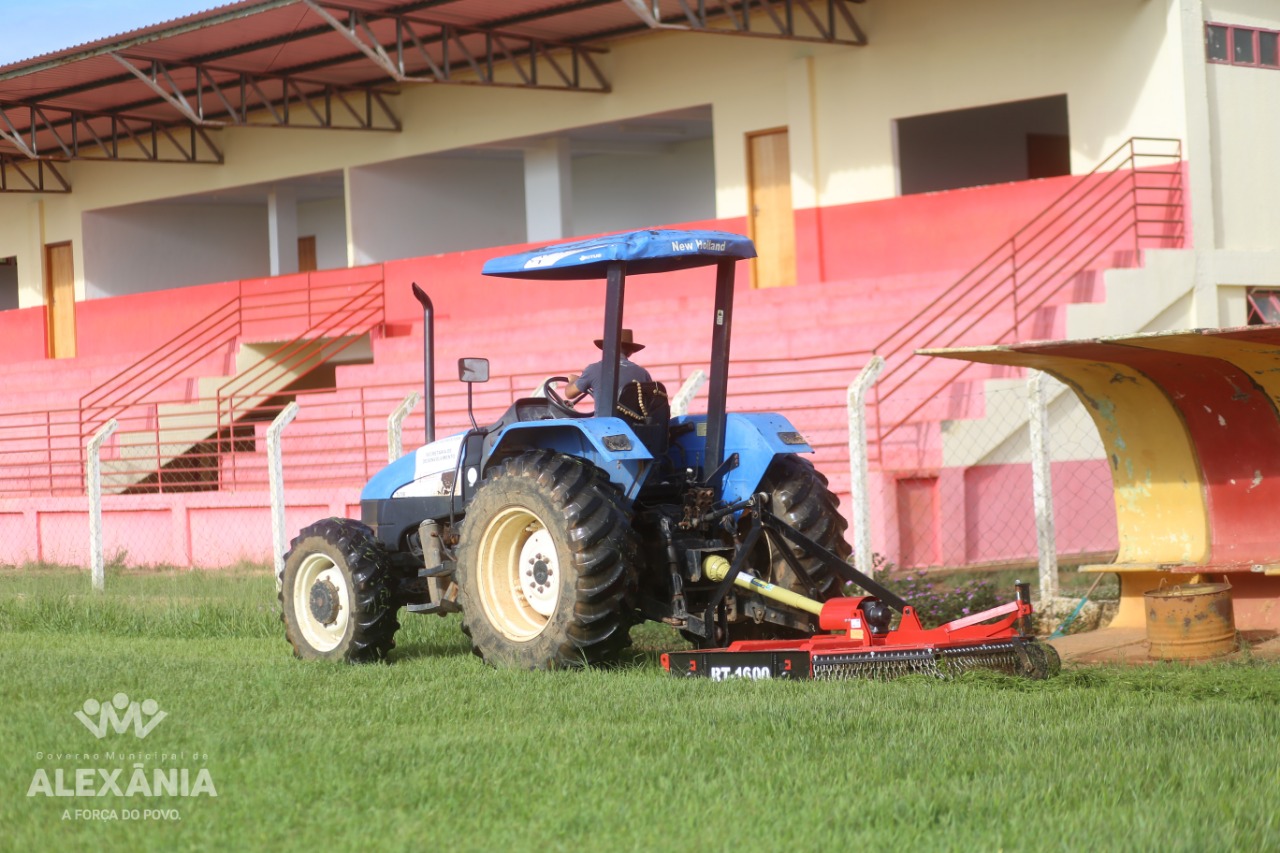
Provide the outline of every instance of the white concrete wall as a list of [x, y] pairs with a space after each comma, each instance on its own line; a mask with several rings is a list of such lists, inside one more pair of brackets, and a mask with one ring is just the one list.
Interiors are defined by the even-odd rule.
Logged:
[[299, 202], [297, 206], [298, 236], [315, 236], [317, 268], [321, 270], [346, 267], [347, 263], [346, 213], [343, 198]]
[[[1074, 169], [1088, 169], [1132, 134], [1183, 137], [1184, 126], [1177, 4], [1185, 0], [1076, 0], [1067, 4], [1018, 0], [895, 0], [862, 4], [855, 9], [872, 41], [863, 48], [680, 33], [647, 33], [612, 44], [601, 64], [613, 86], [611, 94], [409, 85], [392, 102], [404, 125], [401, 133], [229, 128], [215, 134], [227, 157], [224, 166], [81, 162], [65, 167], [74, 192], [45, 197], [37, 228], [40, 240], [31, 240], [31, 200], [0, 194], [0, 256], [18, 255], [23, 294], [39, 296], [42, 271], [39, 242], [72, 241], [79, 292], [84, 295], [83, 212], [357, 167], [351, 216], [359, 237], [352, 261], [366, 253], [400, 255], [466, 247], [443, 239], [457, 221], [427, 216], [414, 180], [404, 187], [394, 177], [399, 167], [375, 164], [711, 103], [713, 109], [716, 216], [742, 216], [747, 210], [744, 133], [772, 127], [795, 126], [793, 160], [806, 176], [796, 206], [834, 205], [893, 196], [896, 188], [892, 126], [895, 118], [1064, 93], [1069, 97]], [[523, 203], [517, 191], [494, 191], [492, 180], [482, 180], [451, 200], [464, 206], [458, 236], [490, 243], [520, 239], [511, 223]], [[484, 217], [466, 207], [478, 194], [494, 204]]]
[[1134, 135], [1184, 137], [1185, 119], [1181, 98], [1181, 53], [1175, 0], [1076, 0], [1070, 3], [1012, 3], [1000, 0], [953, 3], [905, 0], [891, 3], [868, 3], [858, 11], [873, 39], [870, 48], [822, 58], [815, 71], [818, 148], [825, 156], [819, 202], [825, 205], [893, 196], [896, 181], [890, 121], [895, 118], [1061, 94], [1068, 96], [1073, 172], [1087, 171], [1128, 138]]
[[1028, 179], [1028, 133], [1068, 137], [1067, 106], [1065, 98], [1047, 98], [902, 119], [897, 122], [898, 158], [897, 162], [901, 193], [927, 192], [1024, 180]]
[[0, 247], [0, 256], [17, 257], [18, 291], [19, 307], [31, 307], [43, 304], [44, 296], [43, 274], [44, 214], [44, 199], [27, 196], [6, 196], [0, 193]]
[[[1212, 177], [1218, 248], [1233, 250], [1280, 250], [1280, 115], [1275, 106], [1280, 103], [1280, 70], [1211, 64], [1205, 66], [1213, 149]], [[1280, 5], [1272, 0], [1211, 0], [1203, 7], [1206, 20], [1216, 23], [1280, 30]]]
[[350, 170], [349, 189], [355, 264], [359, 264], [454, 251], [523, 242], [525, 234], [523, 167], [519, 159], [476, 159], [449, 157], [422, 157]]
[[177, 205], [153, 204], [84, 213], [83, 258], [89, 274], [85, 280], [87, 298], [121, 295], [196, 284], [268, 275], [269, 255], [266, 206], [237, 205]]
[[573, 158], [572, 163], [572, 196], [573, 230], [575, 234], [592, 234], [715, 217], [715, 166], [712, 140], [706, 139], [675, 144], [656, 154], [596, 155]]

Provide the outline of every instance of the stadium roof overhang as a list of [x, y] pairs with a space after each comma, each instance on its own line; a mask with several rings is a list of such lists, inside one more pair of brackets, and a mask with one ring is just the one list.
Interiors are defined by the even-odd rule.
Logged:
[[611, 40], [657, 29], [857, 46], [867, 42], [851, 8], [860, 0], [400, 0], [243, 0], [204, 12], [0, 67], [0, 192], [69, 192], [71, 186], [59, 164], [76, 160], [223, 163], [217, 132], [220, 128], [268, 126], [394, 132], [402, 127], [390, 99], [406, 85], [431, 83], [609, 92], [610, 84], [597, 60]]

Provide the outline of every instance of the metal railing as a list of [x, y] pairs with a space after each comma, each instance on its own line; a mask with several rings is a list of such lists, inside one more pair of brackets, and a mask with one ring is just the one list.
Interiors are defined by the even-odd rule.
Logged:
[[[957, 281], [941, 299], [926, 306], [872, 349], [890, 365], [875, 391], [875, 444], [878, 462], [885, 464], [884, 446], [889, 438], [917, 419], [939, 391], [974, 366], [972, 362], [951, 362], [914, 356], [915, 349], [1005, 343], [1020, 339], [1026, 322], [1081, 274], [1096, 267], [1137, 266], [1144, 248], [1181, 248], [1184, 238], [1181, 140], [1137, 137], [1126, 142]], [[913, 386], [918, 392], [914, 400], [893, 406]], [[1130, 258], [1117, 254], [1132, 249]]]
[[75, 496], [86, 494], [78, 409], [67, 409], [16, 413], [0, 416], [0, 497], [15, 497], [32, 495]]
[[[264, 402], [345, 351], [370, 330], [385, 322], [383, 281], [298, 283], [295, 278], [238, 283], [236, 296], [216, 307], [211, 313], [81, 397], [75, 428], [81, 443], [103, 423], [114, 417], [121, 428], [103, 449], [104, 486], [110, 493], [207, 490], [219, 488], [225, 470], [221, 457], [235, 452], [237, 437], [254, 429], [239, 422], [253, 419], [253, 405]], [[242, 371], [234, 369], [235, 348], [246, 341], [270, 341], [290, 337]], [[51, 465], [69, 465], [70, 446], [50, 452]], [[234, 373], [215, 390], [201, 392], [201, 380]], [[8, 423], [21, 416], [0, 417], [0, 443]], [[50, 494], [63, 488], [50, 474]], [[78, 469], [83, 459], [77, 452], [73, 460]]]
[[[362, 333], [385, 321], [381, 283], [340, 284], [301, 289], [287, 281], [265, 280], [246, 287], [202, 320], [82, 397], [78, 409], [0, 415], [0, 496], [84, 494], [82, 449], [87, 436], [113, 416], [121, 427], [103, 448], [104, 486], [110, 492], [265, 489], [265, 427], [291, 398], [302, 403], [303, 415], [283, 440], [309, 451], [291, 458], [313, 460], [289, 475], [291, 484], [357, 487], [386, 463], [385, 418], [419, 383], [405, 382], [285, 390], [278, 381], [282, 370], [295, 380], [348, 349]], [[924, 406], [971, 364], [932, 361], [908, 355], [914, 348], [999, 342], [1020, 337], [1028, 320], [1082, 271], [1137, 262], [1143, 248], [1183, 245], [1181, 144], [1176, 140], [1135, 138], [1126, 143], [930, 304], [873, 348], [804, 357], [737, 359], [730, 366], [729, 409], [740, 413], [783, 409], [816, 449], [819, 465], [848, 461], [844, 394], [849, 381], [874, 353], [885, 356], [890, 368], [875, 389], [870, 428], [872, 458], [883, 468], [885, 441], [921, 417]], [[166, 443], [159, 423], [171, 406], [192, 405], [190, 387], [210, 357], [244, 339], [277, 340], [289, 325], [304, 330], [216, 390], [201, 434]], [[547, 373], [498, 374], [476, 394], [478, 420], [491, 422], [515, 398], [528, 394]], [[440, 435], [469, 427], [463, 389], [438, 386], [437, 418]], [[682, 361], [645, 366], [673, 391], [705, 361]], [[406, 448], [422, 443], [422, 419], [410, 417], [404, 427]], [[143, 452], [131, 437], [145, 432], [151, 445]]]
[[[219, 439], [219, 457], [235, 450], [234, 425], [294, 381], [300, 380], [348, 349], [366, 332], [385, 321], [383, 281], [378, 281], [364, 287], [337, 305], [325, 317], [310, 320], [311, 324], [304, 333], [281, 345], [221, 385], [217, 390], [214, 423]], [[235, 488], [236, 466], [221, 469], [224, 479], [229, 473], [231, 481], [222, 485]]]

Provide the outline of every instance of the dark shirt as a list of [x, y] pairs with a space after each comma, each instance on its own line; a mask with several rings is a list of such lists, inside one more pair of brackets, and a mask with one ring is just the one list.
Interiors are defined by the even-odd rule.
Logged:
[[[652, 382], [650, 374], [646, 369], [632, 362], [624, 356], [620, 356], [617, 387], [619, 391], [632, 381], [647, 382]], [[598, 361], [584, 368], [574, 384], [579, 391], [591, 393], [594, 398], [594, 389], [601, 384], [603, 367], [602, 362]]]

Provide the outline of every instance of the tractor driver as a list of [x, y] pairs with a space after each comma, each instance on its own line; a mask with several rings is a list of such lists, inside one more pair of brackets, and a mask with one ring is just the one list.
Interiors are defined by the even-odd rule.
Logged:
[[[618, 386], [619, 392], [631, 382], [652, 382], [649, 371], [629, 360], [629, 356], [644, 348], [644, 345], [634, 342], [632, 330], [623, 328], [619, 341], [620, 353], [618, 371]], [[585, 367], [580, 374], [568, 376], [568, 383], [565, 388], [566, 399], [572, 400], [586, 393], [590, 393], [594, 396], [594, 390], [601, 383], [603, 366], [602, 361], [597, 361]], [[603, 339], [597, 339], [593, 342], [598, 348], [603, 349]]]

